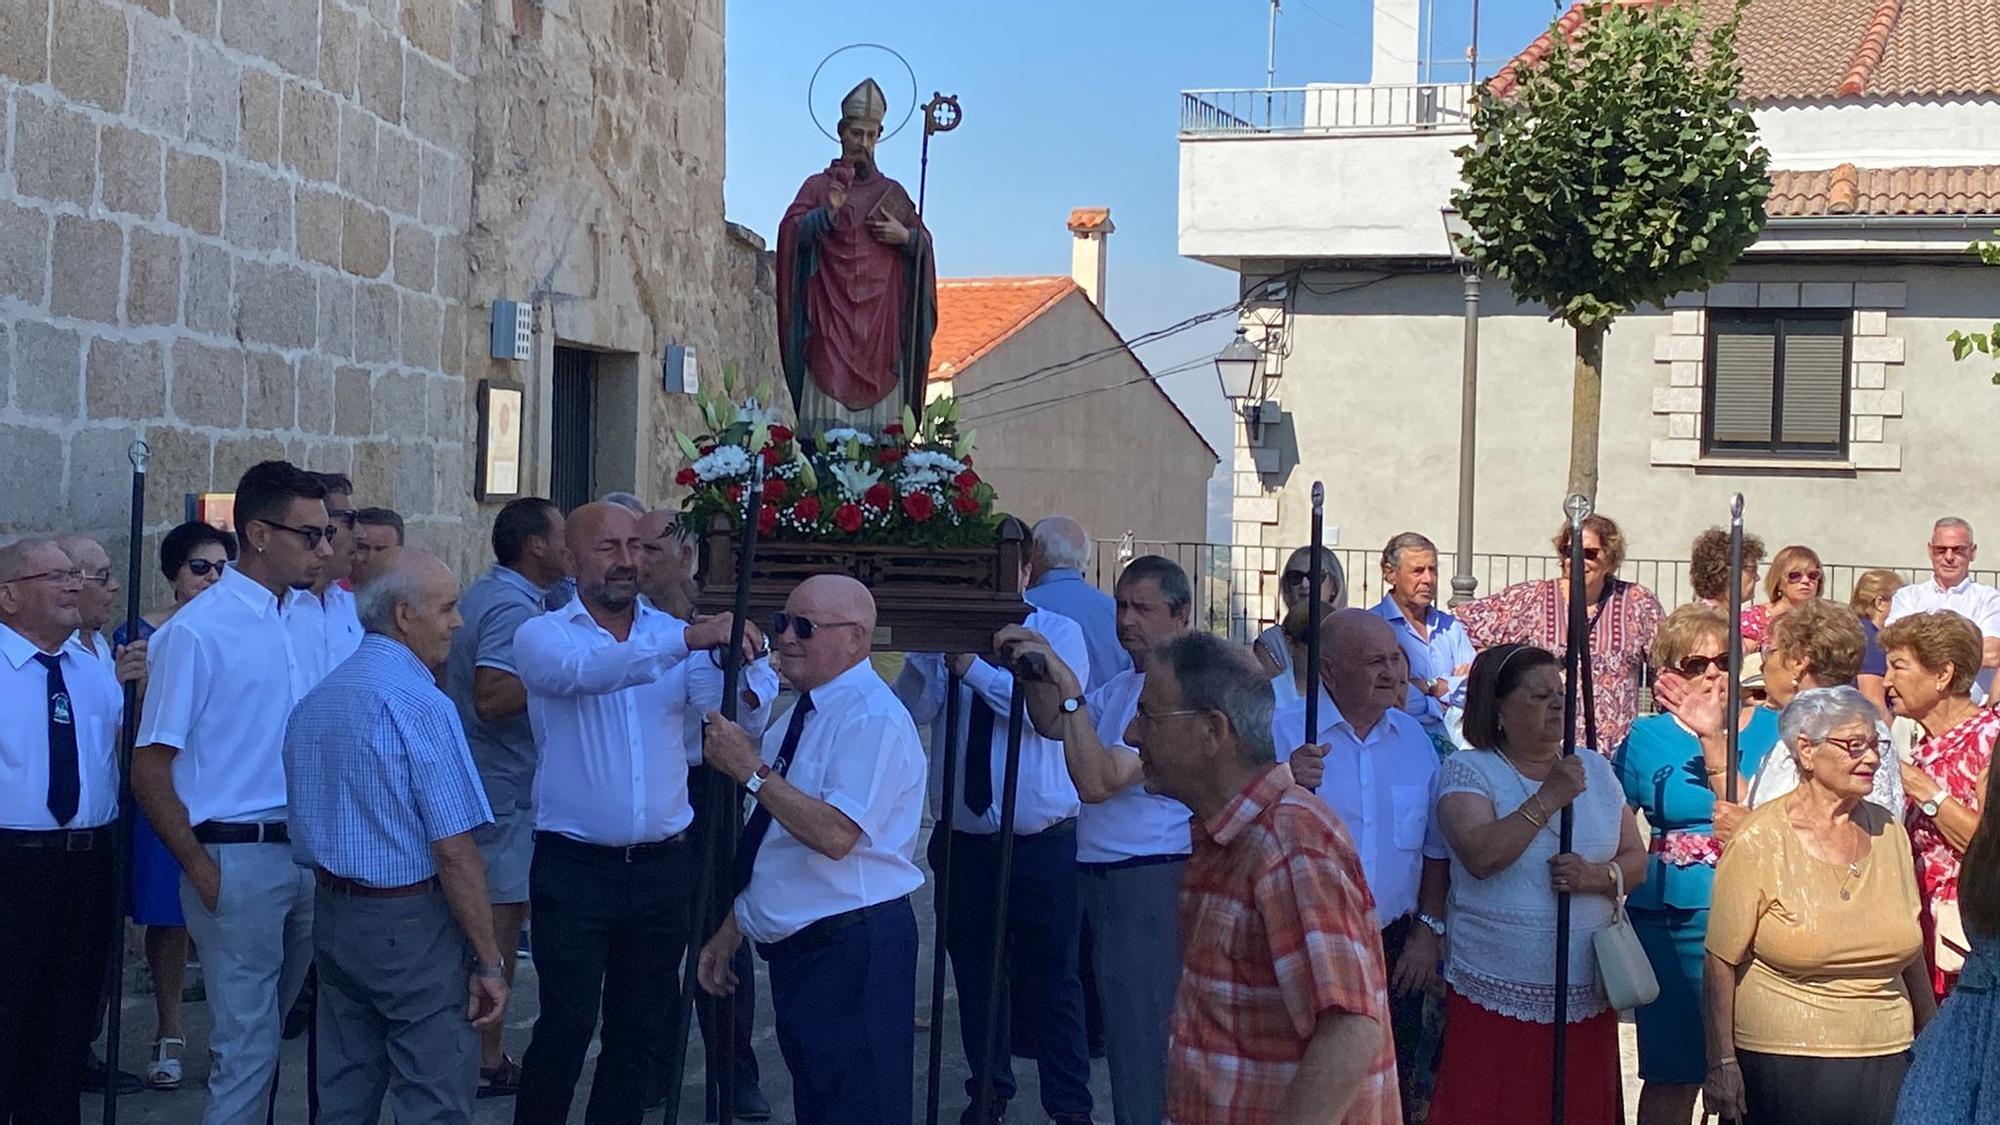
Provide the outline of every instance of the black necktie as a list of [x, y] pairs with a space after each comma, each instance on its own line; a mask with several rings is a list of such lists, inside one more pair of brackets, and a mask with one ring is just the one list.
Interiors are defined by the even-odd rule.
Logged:
[[992, 709], [976, 691], [972, 691], [968, 723], [965, 772], [964, 804], [975, 816], [982, 816], [991, 808], [993, 801], [992, 759], [992, 738], [996, 716]]
[[75, 816], [80, 802], [79, 752], [71, 700], [62, 674], [59, 655], [37, 653], [34, 658], [46, 669], [48, 733], [49, 775], [46, 805], [58, 826], [67, 826]]
[[[772, 819], [770, 812], [762, 803], [758, 803], [747, 820], [737, 845], [732, 872], [732, 898], [741, 895], [750, 883], [756, 855], [769, 829]], [[778, 756], [772, 767], [776, 777], [786, 776], [799, 743], [805, 721], [815, 708], [810, 695], [802, 695], [792, 711]]]

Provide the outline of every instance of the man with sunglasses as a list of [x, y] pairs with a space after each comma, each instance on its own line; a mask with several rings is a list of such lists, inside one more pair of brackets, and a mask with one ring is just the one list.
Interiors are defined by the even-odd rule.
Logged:
[[[1042, 1108], [1057, 1125], [1090, 1120], [1090, 1063], [1079, 968], [1082, 910], [1076, 866], [1079, 799], [1060, 744], [1029, 728], [1021, 731], [1014, 841], [1007, 894], [1012, 903], [1005, 935], [1007, 972], [999, 982], [990, 979], [1000, 852], [1001, 793], [1006, 766], [1014, 677], [989, 661], [966, 654], [911, 653], [894, 687], [916, 723], [932, 725], [933, 761], [941, 766], [950, 672], [958, 675], [958, 776], [950, 780], [952, 808], [938, 810], [939, 828], [930, 836], [929, 859], [934, 872], [940, 867], [944, 832], [951, 833], [953, 874], [948, 912], [947, 945], [959, 1000], [961, 1044], [970, 1070], [965, 1093], [976, 1102], [981, 1082], [991, 1079], [993, 1090], [986, 1120], [976, 1119], [970, 1106], [963, 1122], [1000, 1122], [1016, 1089], [1009, 1049], [990, 1060], [983, 1055], [989, 1006], [1000, 1005], [998, 1044], [1021, 1042], [1038, 1064]], [[1064, 664], [1088, 684], [1091, 661], [1082, 627], [1064, 614], [1035, 609], [1023, 624], [1045, 638]], [[941, 806], [945, 783], [941, 768], [933, 775], [933, 808]], [[1027, 1027], [1007, 1030], [1016, 1017]]]
[[112, 848], [118, 811], [116, 740], [124, 700], [108, 666], [75, 642], [81, 581], [74, 564], [56, 544], [44, 539], [26, 539], [0, 549], [0, 716], [0, 834], [0, 945], [9, 960], [0, 975], [0, 1122], [76, 1122], [105, 971], [116, 931]]
[[528, 877], [540, 1010], [522, 1066], [514, 1119], [526, 1125], [566, 1120], [594, 1033], [601, 1043], [585, 1120], [592, 1123], [637, 1123], [658, 1062], [671, 1051], [680, 962], [689, 941], [689, 888], [699, 875], [688, 837], [694, 814], [688, 798], [683, 717], [690, 708], [706, 714], [720, 698], [698, 698], [681, 666], [696, 652], [729, 642], [732, 618], [728, 613], [689, 625], [645, 603], [638, 594], [642, 546], [637, 517], [625, 507], [597, 501], [570, 512], [565, 525], [578, 591], [569, 605], [520, 625], [512, 649], [539, 758], [533, 789], [535, 843]]
[[174, 614], [151, 638], [149, 680], [132, 769], [133, 794], [182, 871], [181, 898], [190, 935], [200, 951], [213, 1024], [206, 1125], [252, 1125], [263, 1120], [276, 1071], [283, 1017], [298, 995], [311, 959], [313, 877], [295, 864], [289, 841], [283, 740], [290, 710], [328, 671], [326, 639], [311, 593], [334, 547], [323, 481], [287, 462], [267, 460], [245, 471], [235, 490], [234, 518], [242, 554], [211, 589]]
[[314, 628], [321, 634], [327, 672], [340, 665], [359, 648], [364, 632], [358, 616], [352, 585], [348, 583], [356, 541], [358, 512], [351, 499], [352, 483], [344, 473], [316, 472], [311, 474], [325, 487], [331, 552], [309, 592], [310, 598], [301, 600], [302, 616], [315, 622]]
[[1936, 520], [1928, 547], [1934, 573], [1929, 581], [1904, 585], [1893, 596], [1886, 624], [1892, 624], [1906, 616], [1939, 610], [1951, 610], [1972, 621], [1981, 631], [1983, 664], [1974, 694], [1991, 692], [1993, 669], [2000, 668], [2000, 589], [1972, 580], [1970, 573], [1978, 552], [1972, 528], [1963, 518], [1948, 516]]
[[740, 838], [729, 886], [736, 908], [699, 952], [700, 983], [711, 995], [728, 995], [740, 982], [732, 958], [747, 935], [767, 964], [779, 1045], [792, 1076], [798, 1125], [906, 1125], [911, 1119], [917, 936], [910, 896], [925, 880], [913, 860], [924, 804], [924, 755], [916, 730], [905, 708], [868, 662], [877, 612], [866, 586], [847, 576], [819, 575], [795, 587], [771, 629], [783, 675], [801, 695], [782, 725], [774, 723], [759, 745], [741, 727], [710, 714], [705, 755], [710, 765], [746, 787], [756, 804]]

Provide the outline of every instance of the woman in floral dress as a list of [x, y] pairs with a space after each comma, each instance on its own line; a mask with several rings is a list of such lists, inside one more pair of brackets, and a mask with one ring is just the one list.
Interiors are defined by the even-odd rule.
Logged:
[[[1608, 756], [1623, 741], [1638, 712], [1639, 688], [1654, 636], [1664, 615], [1657, 597], [1647, 588], [1615, 577], [1625, 553], [1625, 541], [1615, 521], [1595, 513], [1583, 521], [1584, 575], [1595, 705], [1596, 749]], [[1507, 644], [1524, 644], [1548, 649], [1562, 659], [1566, 649], [1569, 588], [1570, 528], [1566, 522], [1552, 541], [1560, 560], [1562, 578], [1524, 581], [1455, 610], [1477, 649]]]
[[1914, 1045], [1914, 1061], [1903, 1084], [1895, 1125], [1981, 1125], [2000, 1120], [2000, 825], [1981, 827], [1966, 849], [1960, 884], [1963, 919], [1971, 947], [1956, 987]]
[[1979, 826], [1988, 772], [1996, 740], [2000, 740], [2000, 712], [1980, 707], [1971, 698], [1973, 679], [1981, 664], [1981, 635], [1974, 623], [1948, 610], [1903, 617], [1881, 631], [1880, 640], [1886, 655], [1888, 697], [1897, 714], [1918, 724], [1922, 730], [1900, 767], [1909, 808], [1905, 821], [1915, 854], [1922, 905], [1922, 919], [1934, 990], [1940, 1000], [1952, 989], [1970, 946], [1960, 919], [1958, 888], [1960, 861]]

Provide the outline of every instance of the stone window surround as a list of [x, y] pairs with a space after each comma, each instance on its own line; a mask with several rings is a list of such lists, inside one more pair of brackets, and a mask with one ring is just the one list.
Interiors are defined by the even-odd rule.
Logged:
[[[1904, 338], [1888, 335], [1888, 313], [1906, 307], [1908, 290], [1904, 282], [1724, 282], [1703, 293], [1684, 295], [1669, 303], [1669, 331], [1656, 339], [1655, 362], [1666, 370], [1667, 384], [1652, 389], [1652, 412], [1665, 418], [1665, 434], [1650, 441], [1652, 466], [1703, 468], [1782, 468], [1800, 471], [1893, 471], [1901, 468], [1901, 443], [1885, 441], [1886, 420], [1903, 415], [1902, 390], [1888, 387], [1890, 369], [1902, 367], [1906, 354]], [[1846, 460], [1788, 459], [1703, 455], [1701, 430], [1707, 344], [1707, 309], [1850, 309], [1849, 444]]]

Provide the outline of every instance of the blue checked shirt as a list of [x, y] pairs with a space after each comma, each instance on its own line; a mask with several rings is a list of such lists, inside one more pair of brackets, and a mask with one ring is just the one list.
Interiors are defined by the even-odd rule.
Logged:
[[376, 887], [397, 887], [425, 881], [437, 874], [430, 847], [436, 841], [491, 823], [493, 818], [456, 709], [412, 651], [389, 637], [370, 633], [356, 652], [302, 699], [290, 714], [284, 742], [290, 831], [295, 862]]

